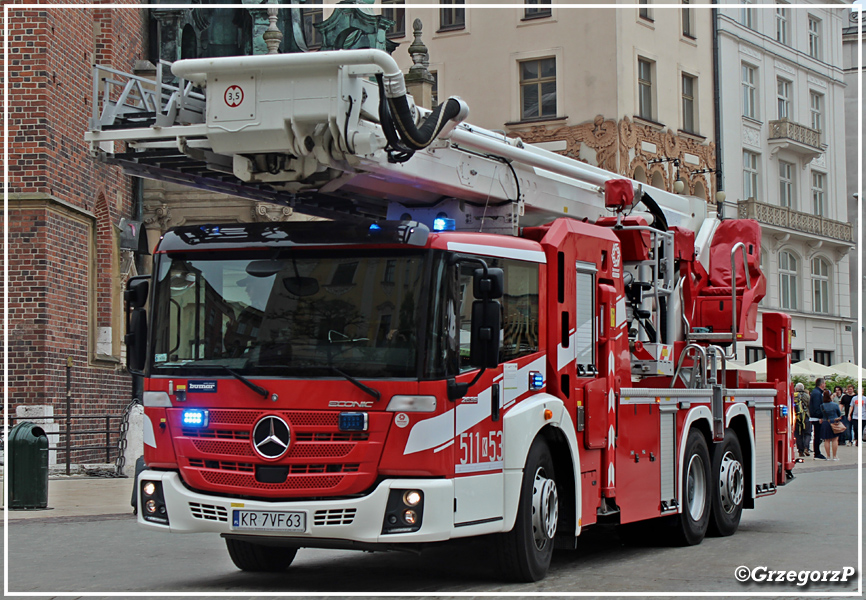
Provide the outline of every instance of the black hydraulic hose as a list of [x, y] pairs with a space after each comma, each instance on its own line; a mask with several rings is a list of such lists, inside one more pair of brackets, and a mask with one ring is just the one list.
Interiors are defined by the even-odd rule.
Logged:
[[457, 118], [465, 118], [465, 105], [455, 98], [450, 98], [444, 103], [436, 107], [424, 120], [420, 127], [416, 127], [408, 101], [405, 94], [395, 97], [387, 97], [382, 75], [377, 75], [380, 91], [380, 103], [379, 110], [380, 121], [389, 142], [395, 150], [406, 152], [412, 152], [426, 148], [436, 137], [450, 120]]
[[428, 146], [436, 137], [448, 121], [458, 116], [462, 108], [459, 101], [450, 97], [445, 103], [438, 106], [426, 118], [419, 129], [415, 127], [406, 96], [401, 96], [396, 98], [389, 98], [388, 101], [394, 114], [396, 123], [400, 129], [401, 138], [406, 146], [414, 150], [420, 150]]

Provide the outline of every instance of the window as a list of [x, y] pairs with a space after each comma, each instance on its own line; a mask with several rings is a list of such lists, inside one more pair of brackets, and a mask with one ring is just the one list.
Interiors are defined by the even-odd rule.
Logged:
[[[500, 353], [500, 362], [509, 361], [538, 351], [539, 325], [539, 264], [509, 259], [483, 257], [489, 267], [502, 268], [504, 276], [503, 295], [500, 301], [502, 308], [502, 323]], [[464, 371], [472, 367], [469, 362], [469, 345], [473, 300], [473, 274], [478, 265], [462, 261], [459, 266], [460, 314], [460, 370]]]
[[826, 314], [830, 314], [830, 266], [823, 258], [815, 258], [811, 260], [812, 268], [812, 272], [811, 276], [812, 282], [813, 306], [813, 312]]
[[433, 81], [431, 93], [431, 109], [435, 109], [438, 105], [438, 71], [429, 71], [433, 78]]
[[[322, 38], [320, 32], [313, 25], [323, 22], [323, 8], [320, 6], [310, 8], [302, 8], [302, 22], [305, 39], [308, 48], [313, 49], [321, 47], [322, 43]], [[323, 0], [311, 0], [308, 4], [317, 5], [321, 5]]]
[[832, 362], [833, 353], [832, 351], [814, 350], [814, 362], [830, 367], [833, 363]]
[[535, 6], [525, 8], [524, 13], [524, 19], [531, 19], [548, 17], [552, 14], [550, 6], [551, 2], [550, 0], [527, 0], [524, 4], [531, 5], [537, 5]]
[[775, 18], [776, 26], [776, 40], [783, 44], [788, 45], [789, 41], [789, 9], [780, 7], [776, 7], [776, 12]]
[[792, 349], [791, 352], [791, 363], [801, 362], [799, 361], [803, 360], [803, 350], [796, 350]]
[[446, 30], [461, 29], [465, 28], [465, 9], [456, 7], [464, 5], [464, 0], [442, 0], [441, 5], [450, 5], [449, 7], [444, 6], [440, 8], [440, 31]]
[[821, 40], [820, 31], [821, 24], [820, 20], [810, 15], [808, 19], [809, 47], [809, 54], [812, 58], [819, 59], [821, 58], [820, 45]]
[[813, 214], [820, 216], [826, 216], [825, 190], [826, 174], [812, 171], [812, 200]]
[[654, 63], [639, 57], [638, 62], [638, 115], [645, 119], [652, 120], [654, 115], [653, 110], [653, 71]]
[[648, 21], [653, 21], [652, 16], [651, 10], [649, 6], [650, 3], [649, 0], [639, 0], [639, 17]]
[[404, 9], [405, 0], [382, 0], [382, 16], [394, 22], [394, 24], [387, 32], [387, 37], [404, 37], [406, 33], [405, 22], [405, 7]]
[[549, 117], [555, 117], [557, 112], [556, 93], [556, 69], [555, 58], [546, 58], [535, 60], [523, 61], [519, 63], [520, 72], [521, 118], [525, 120]]
[[743, 8], [741, 8], [741, 23], [746, 27], [752, 29], [756, 29], [757, 21], [757, 9], [748, 7], [755, 2], [752, 0], [742, 0]]
[[393, 283], [396, 266], [396, 260], [386, 260], [385, 270], [382, 282], [385, 283]]
[[780, 196], [780, 206], [787, 208], [793, 208], [794, 190], [794, 164], [779, 160]]
[[798, 262], [795, 256], [786, 251], [782, 251], [779, 256], [780, 294], [780, 304], [781, 308], [794, 310], [798, 309], [798, 296], [797, 292], [798, 284]]
[[764, 359], [766, 356], [765, 351], [760, 347], [746, 347], [746, 364], [751, 364]]
[[349, 263], [342, 263], [337, 265], [333, 277], [330, 284], [336, 286], [345, 285], [351, 285], [353, 282], [354, 276], [358, 266], [358, 262], [351, 262]]
[[743, 168], [744, 190], [744, 199], [758, 199], [758, 156], [755, 152], [743, 151]]
[[823, 130], [823, 119], [822, 114], [823, 110], [823, 95], [816, 92], [810, 92], [810, 102], [811, 124], [812, 128], [819, 131]]
[[694, 22], [693, 11], [688, 7], [690, 0], [682, 0], [683, 8], [681, 9], [682, 13], [682, 32], [684, 36], [692, 39], [696, 38], [695, 26]]
[[695, 133], [697, 132], [695, 111], [696, 107], [695, 97], [696, 93], [696, 78], [689, 75], [683, 74], [682, 79], [683, 126], [684, 131]]
[[742, 64], [742, 71], [743, 105], [743, 116], [748, 117], [753, 119], [757, 119], [757, 98], [756, 75], [756, 69], [750, 65]]
[[777, 93], [778, 115], [778, 119], [788, 119], [792, 113], [791, 112], [791, 99], [790, 95], [791, 91], [791, 82], [784, 79], [778, 78], [777, 81]]

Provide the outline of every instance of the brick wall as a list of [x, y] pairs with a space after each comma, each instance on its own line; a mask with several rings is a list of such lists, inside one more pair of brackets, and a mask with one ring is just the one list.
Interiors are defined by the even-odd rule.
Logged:
[[[89, 9], [51, 8], [49, 2], [38, 9], [14, 9], [15, 2], [2, 2], [10, 5], [9, 99], [9, 243], [9, 412], [14, 415], [17, 404], [53, 404], [56, 416], [66, 413], [66, 358], [72, 357], [72, 414], [120, 413], [131, 397], [131, 379], [119, 363], [119, 347], [114, 358], [96, 358], [96, 328], [111, 326], [118, 310], [116, 277], [120, 256], [113, 228], [121, 217], [131, 217], [134, 210], [134, 183], [117, 168], [101, 164], [92, 159], [83, 138], [91, 112], [91, 62], [96, 61], [131, 73], [135, 60], [145, 58], [142, 38], [144, 9]], [[75, 452], [73, 462], [104, 462], [104, 452]]]

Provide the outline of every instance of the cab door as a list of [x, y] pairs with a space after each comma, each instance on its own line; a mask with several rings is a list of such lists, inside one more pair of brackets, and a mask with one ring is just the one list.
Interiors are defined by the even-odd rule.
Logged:
[[[503, 420], [509, 409], [528, 391], [529, 371], [531, 366], [542, 372], [543, 357], [538, 356], [539, 341], [538, 316], [539, 267], [536, 263], [482, 256], [489, 267], [502, 268], [504, 273], [504, 293], [500, 301], [502, 308], [499, 366], [486, 370], [463, 398], [457, 400], [454, 415], [455, 526], [501, 521], [504, 514], [504, 490], [503, 451], [505, 440]], [[457, 381], [471, 381], [479, 373], [469, 362], [469, 350], [473, 296], [472, 275], [478, 264], [469, 262], [458, 264], [460, 360], [461, 374]]]

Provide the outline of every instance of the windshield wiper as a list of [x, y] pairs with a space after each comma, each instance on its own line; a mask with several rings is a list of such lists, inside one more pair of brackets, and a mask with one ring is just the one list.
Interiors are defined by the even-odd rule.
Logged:
[[366, 393], [374, 397], [378, 401], [382, 395], [379, 391], [364, 384], [352, 376], [346, 373], [334, 366], [328, 365], [329, 369], [339, 375]]
[[265, 398], [266, 398], [271, 394], [268, 390], [254, 383], [242, 375], [225, 365], [194, 365], [195, 368], [217, 368], [223, 370], [237, 379], [253, 391]]

